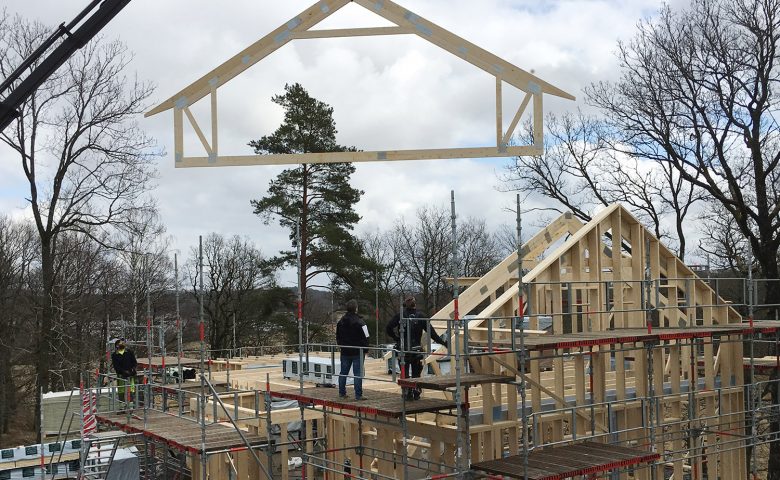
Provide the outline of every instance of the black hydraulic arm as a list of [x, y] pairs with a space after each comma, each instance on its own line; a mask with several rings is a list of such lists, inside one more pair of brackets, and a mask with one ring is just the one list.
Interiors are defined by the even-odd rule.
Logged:
[[[43, 82], [78, 50], [87, 43], [128, 4], [131, 0], [92, 0], [88, 6], [68, 24], [60, 24], [52, 34], [0, 84], [0, 96], [4, 97], [0, 104], [0, 131], [4, 130], [20, 113], [18, 109], [34, 92]], [[62, 37], [66, 37], [29, 73], [29, 75], [14, 88], [12, 86], [30, 66], [34, 64]]]

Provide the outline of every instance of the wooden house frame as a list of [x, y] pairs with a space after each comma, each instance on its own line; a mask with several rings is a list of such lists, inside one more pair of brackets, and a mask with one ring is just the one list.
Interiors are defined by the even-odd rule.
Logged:
[[[278, 366], [286, 354], [214, 362], [214, 379], [231, 385], [218, 404], [209, 398], [189, 398], [190, 413], [201, 411], [213, 420], [233, 419], [253, 444], [264, 441], [275, 424], [285, 438], [287, 422], [301, 420], [306, 445], [296, 441], [308, 472], [327, 468], [330, 478], [434, 478], [464, 475], [468, 470], [511, 478], [562, 479], [607, 472], [614, 479], [686, 478], [745, 478], [748, 447], [772, 441], [770, 436], [750, 434], [751, 422], [766, 422], [767, 405], [751, 402], [747, 368], [753, 369], [753, 359], [744, 359], [743, 344], [753, 345], [756, 335], [770, 335], [769, 342], [780, 342], [780, 321], [752, 321], [745, 323], [732, 305], [722, 300], [712, 286], [683, 263], [621, 205], [611, 205], [584, 224], [569, 213], [560, 216], [520, 247], [520, 258], [513, 253], [482, 277], [472, 281], [459, 297], [461, 311], [477, 316], [458, 322], [466, 328], [460, 342], [449, 341], [465, 368], [459, 376], [439, 374], [415, 379], [388, 375], [384, 360], [366, 361], [365, 401], [339, 397], [337, 390], [307, 386], [285, 377]], [[111, 414], [97, 415], [99, 422], [131, 431], [188, 453], [178, 459], [192, 471], [193, 478], [222, 478], [261, 479], [275, 465], [271, 449], [257, 448], [258, 459], [246, 451], [236, 432], [222, 425], [199, 426], [198, 422], [150, 411], [148, 419]], [[441, 333], [455, 316], [453, 303], [435, 314], [433, 324]], [[421, 400], [403, 402], [400, 388], [416, 385], [426, 389]], [[269, 411], [270, 398], [297, 400], [301, 406]], [[440, 373], [441, 354], [427, 358], [434, 372]], [[540, 331], [539, 316], [551, 318], [551, 331]], [[520, 293], [518, 273], [522, 273], [523, 310], [518, 309]], [[528, 328], [518, 329], [520, 315], [530, 319]], [[281, 464], [286, 466], [288, 451], [281, 450]], [[275, 478], [291, 478], [286, 467]], [[525, 474], [521, 457], [531, 459]], [[259, 362], [269, 368], [253, 368]]]
[[[316, 30], [312, 28], [348, 4], [351, 0], [321, 0], [226, 61], [196, 81], [147, 112], [146, 117], [173, 109], [174, 123], [174, 154], [176, 167], [208, 167], [283, 164], [382, 161], [464, 158], [506, 157], [541, 154], [543, 147], [543, 95], [548, 94], [571, 100], [572, 95], [389, 0], [353, 0], [359, 5], [392, 23], [395, 26], [381, 27]], [[496, 115], [496, 146], [482, 147], [350, 152], [228, 156], [220, 154], [218, 135], [217, 89], [292, 40], [344, 37], [393, 35], [413, 34], [443, 49], [495, 77]], [[530, 103], [533, 117], [533, 142], [529, 145], [510, 145], [510, 139]], [[504, 84], [515, 87], [525, 94], [505, 131], [502, 105]], [[205, 96], [210, 96], [210, 140], [204, 133], [189, 108]], [[185, 116], [206, 152], [204, 156], [184, 156], [184, 120]]]
[[[585, 438], [597, 438], [608, 443], [651, 446], [654, 451], [663, 454], [678, 479], [688, 470], [708, 468], [710, 478], [739, 478], [746, 470], [745, 441], [738, 436], [745, 419], [743, 360], [743, 342], [749, 330], [739, 314], [622, 206], [615, 204], [598, 213], [585, 226], [570, 214], [562, 215], [522, 246], [524, 316], [531, 319], [525, 337], [528, 369], [523, 378], [530, 398], [526, 412], [532, 412], [536, 447]], [[473, 373], [521, 375], [518, 365], [519, 342], [509, 340], [519, 332], [508, 320], [519, 315], [518, 256], [515, 252], [459, 295], [459, 311], [477, 316], [467, 322], [469, 348], [512, 348], [512, 353], [480, 356], [468, 362]], [[521, 451], [518, 404], [516, 384], [484, 384], [473, 395], [485, 409], [504, 408], [506, 415], [501, 421], [486, 416], [470, 429], [471, 465], [502, 458], [509, 438], [509, 454]], [[552, 316], [552, 332], [539, 332], [539, 316]], [[453, 320], [453, 301], [432, 317]], [[684, 431], [707, 432], [697, 439], [685, 438]], [[656, 478], [663, 478], [664, 465], [655, 463]], [[633, 478], [650, 478], [649, 470], [638, 470]], [[433, 322], [438, 331], [448, 328], [445, 321]], [[428, 359], [436, 371], [437, 355]], [[592, 400], [597, 406], [585, 408]]]

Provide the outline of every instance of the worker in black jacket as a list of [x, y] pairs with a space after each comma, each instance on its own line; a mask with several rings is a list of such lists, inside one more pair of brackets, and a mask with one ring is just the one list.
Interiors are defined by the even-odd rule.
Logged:
[[[406, 371], [402, 374], [407, 377], [417, 378], [421, 376], [423, 368], [422, 334], [428, 330], [430, 321], [423, 313], [416, 311], [416, 302], [414, 296], [408, 296], [404, 302], [403, 315], [405, 326], [403, 349], [401, 347], [401, 316], [397, 313], [386, 326], [386, 334], [396, 342], [395, 349], [403, 352]], [[443, 346], [448, 347], [447, 341], [440, 337], [432, 325], [430, 325], [430, 336], [431, 340]], [[420, 389], [406, 389], [405, 394], [408, 400], [416, 400], [420, 398]]]
[[112, 365], [117, 375], [118, 395], [120, 401], [129, 403], [135, 391], [135, 380], [137, 364], [137, 360], [132, 350], [126, 348], [126, 344], [124, 339], [119, 339], [115, 341], [115, 351], [111, 354]]
[[362, 383], [364, 356], [367, 350], [359, 347], [368, 347], [369, 332], [366, 323], [357, 313], [357, 301], [349, 300], [346, 305], [347, 313], [337, 322], [336, 333], [337, 343], [340, 347], [340, 373], [338, 384], [340, 397], [347, 398], [346, 387], [347, 376], [351, 369], [353, 373], [355, 396], [356, 400], [363, 400]]

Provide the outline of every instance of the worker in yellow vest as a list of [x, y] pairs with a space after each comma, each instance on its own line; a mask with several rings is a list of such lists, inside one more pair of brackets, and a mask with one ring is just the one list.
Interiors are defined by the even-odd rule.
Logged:
[[126, 348], [126, 343], [124, 339], [117, 339], [115, 342], [115, 350], [111, 356], [113, 368], [117, 375], [118, 394], [119, 400], [129, 406], [133, 400], [135, 389], [135, 378], [137, 374], [137, 361], [132, 350]]

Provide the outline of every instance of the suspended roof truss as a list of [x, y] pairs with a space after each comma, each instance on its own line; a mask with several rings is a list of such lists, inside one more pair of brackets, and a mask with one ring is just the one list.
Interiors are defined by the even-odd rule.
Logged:
[[[391, 22], [395, 26], [381, 27], [316, 30], [312, 28], [346, 5], [351, 0], [321, 0], [240, 52], [199, 79], [146, 113], [146, 117], [173, 109], [174, 119], [174, 150], [176, 167], [206, 167], [283, 164], [412, 160], [458, 158], [478, 158], [520, 156], [541, 154], [543, 146], [543, 94], [574, 100], [572, 95], [404, 8], [389, 0], [354, 0], [355, 3]], [[413, 34], [436, 45], [495, 77], [496, 115], [496, 142], [495, 146], [479, 147], [293, 154], [224, 156], [219, 153], [218, 140], [217, 89], [292, 40], [302, 39], [390, 35]], [[502, 107], [502, 94], [504, 83], [526, 93], [505, 131]], [[533, 142], [529, 145], [510, 145], [510, 140], [519, 122], [530, 105], [533, 119]], [[210, 139], [206, 136], [190, 110], [190, 106], [207, 96], [210, 96]], [[206, 152], [204, 156], [184, 156], [184, 120], [185, 116]]]

